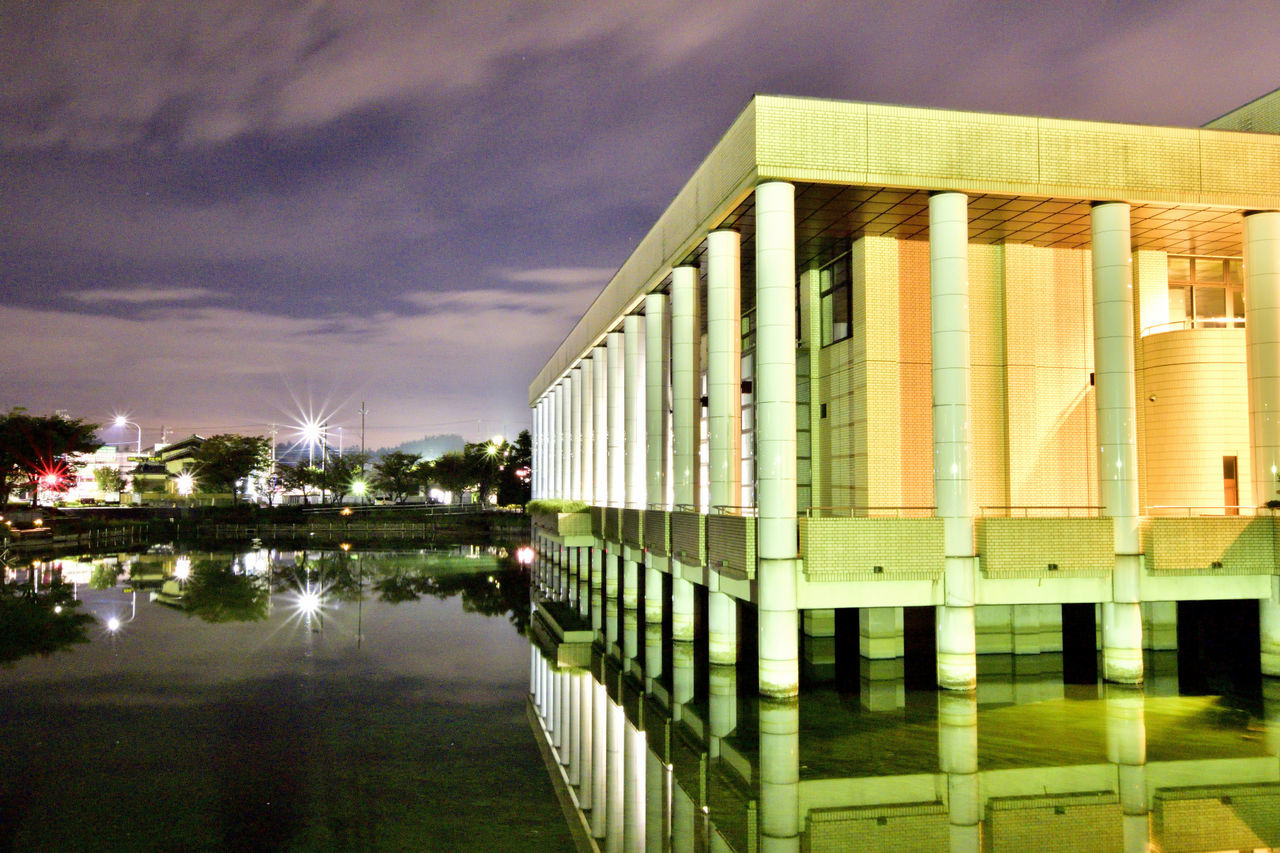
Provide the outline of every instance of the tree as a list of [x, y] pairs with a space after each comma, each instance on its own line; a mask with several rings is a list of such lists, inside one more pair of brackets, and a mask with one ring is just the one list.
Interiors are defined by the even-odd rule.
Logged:
[[115, 468], [104, 466], [94, 469], [94, 476], [98, 489], [105, 493], [119, 492], [123, 490], [125, 483], [123, 475]]
[[278, 482], [283, 491], [291, 491], [298, 490], [302, 492], [304, 503], [309, 505], [309, 494], [311, 488], [318, 487], [321, 474], [319, 469], [301, 462], [291, 465], [286, 463], [278, 462], [276, 467]]
[[256, 470], [267, 467], [270, 460], [270, 439], [258, 436], [243, 436], [235, 434], [218, 434], [210, 437], [203, 442], [194, 455], [196, 479], [201, 489], [208, 492], [232, 492], [233, 500], [239, 497], [240, 487], [236, 484], [246, 479]]
[[456, 493], [475, 487], [477, 479], [471, 462], [462, 451], [446, 453], [424, 466], [423, 477], [429, 484], [433, 484], [445, 491]]
[[378, 491], [385, 493], [395, 502], [403, 501], [411, 494], [416, 494], [420, 486], [420, 480], [415, 470], [421, 460], [418, 455], [396, 451], [385, 455], [373, 465], [374, 474], [373, 484]]
[[60, 415], [46, 416], [33, 415], [21, 408], [15, 408], [0, 417], [0, 507], [4, 506], [16, 489], [30, 486], [34, 503], [42, 483], [66, 488], [71, 470], [68, 457], [74, 454], [94, 452], [100, 446], [95, 437], [98, 426], [77, 418], [71, 418]]
[[326, 462], [326, 466], [322, 473], [321, 489], [328, 491], [335, 503], [341, 503], [344, 497], [351, 492], [355, 481], [359, 479], [368, 458], [366, 454], [352, 452], [340, 456], [331, 454]]
[[508, 446], [509, 451], [504, 467], [499, 476], [497, 489], [499, 505], [525, 504], [531, 499], [531, 470], [532, 450], [531, 435], [528, 429], [519, 433], [515, 443]]

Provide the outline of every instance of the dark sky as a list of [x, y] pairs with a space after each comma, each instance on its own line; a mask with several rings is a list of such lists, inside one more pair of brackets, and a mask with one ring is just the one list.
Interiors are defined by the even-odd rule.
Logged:
[[178, 436], [231, 430], [260, 433], [310, 413], [344, 427], [347, 446], [358, 439], [360, 401], [368, 404], [368, 445], [375, 447], [438, 432], [458, 432], [471, 439], [528, 427], [527, 385], [538, 369], [754, 92], [1146, 123], [1197, 125], [1280, 85], [1280, 4], [1276, 0], [1037, 2], [739, 2], [329, 2], [0, 0], [0, 406], [69, 413], [104, 423], [117, 411], [142, 425], [146, 444], [166, 425]]

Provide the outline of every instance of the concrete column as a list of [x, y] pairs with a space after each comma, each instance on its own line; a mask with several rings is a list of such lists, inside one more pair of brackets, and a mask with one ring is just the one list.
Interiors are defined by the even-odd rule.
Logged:
[[572, 424], [572, 399], [573, 393], [571, 377], [567, 375], [561, 380], [560, 393], [560, 465], [561, 469], [560, 486], [560, 497], [564, 499], [572, 499], [573, 447]]
[[671, 319], [668, 296], [662, 293], [651, 293], [645, 297], [645, 373], [646, 394], [645, 403], [646, 497], [648, 505], [666, 505], [668, 485], [667, 468], [667, 449], [670, 441], [667, 416], [670, 406], [671, 356]]
[[570, 480], [569, 497], [573, 500], [582, 500], [582, 452], [583, 442], [582, 421], [582, 403], [583, 391], [581, 366], [576, 366], [570, 371], [568, 381], [570, 414], [568, 432], [570, 444]]
[[647, 439], [645, 410], [647, 393], [645, 385], [645, 318], [631, 313], [624, 318], [624, 454], [625, 458], [624, 481], [624, 506], [644, 509], [646, 495], [647, 461], [646, 448]]
[[695, 853], [697, 830], [696, 806], [688, 792], [678, 785], [673, 785], [672, 806], [672, 853]]
[[584, 811], [589, 811], [592, 807], [591, 795], [593, 770], [592, 765], [594, 724], [592, 707], [593, 687], [594, 682], [590, 672], [583, 671], [575, 674], [580, 723], [577, 750], [579, 758], [579, 768], [577, 794], [580, 808]]
[[709, 456], [710, 497], [712, 506], [738, 506], [741, 502], [741, 341], [740, 238], [736, 231], [714, 231], [707, 237], [707, 317]]
[[1128, 853], [1145, 853], [1149, 848], [1150, 837], [1147, 802], [1146, 767], [1145, 699], [1141, 690], [1126, 686], [1108, 685], [1105, 693], [1107, 758], [1116, 767], [1123, 818], [1123, 849]]
[[796, 853], [800, 852], [799, 751], [799, 710], [797, 698], [784, 700], [763, 700], [759, 706], [759, 818], [760, 850], [764, 853]]
[[947, 778], [950, 837], [949, 850], [953, 853], [978, 853], [981, 849], [980, 827], [982, 798], [979, 786], [978, 765], [977, 703], [976, 693], [944, 693], [938, 695], [938, 731], [940, 768]]
[[557, 756], [561, 753], [564, 740], [563, 731], [566, 721], [562, 715], [565, 707], [562, 701], [563, 697], [563, 684], [559, 673], [553, 668], [549, 672], [550, 698], [550, 709], [552, 740]]
[[722, 740], [731, 735], [737, 726], [737, 689], [736, 666], [712, 664], [709, 668], [709, 751], [711, 758], [720, 758]]
[[[624, 472], [624, 506], [633, 509], [644, 509], [646, 502], [647, 457], [646, 452], [647, 438], [645, 412], [647, 389], [645, 385], [645, 318], [632, 314], [624, 318], [625, 367], [624, 372], [625, 467]], [[637, 652], [638, 610], [639, 604], [639, 563], [633, 558], [640, 554], [627, 546], [621, 556], [622, 568], [622, 605], [624, 612], [624, 658], [635, 659]]]
[[758, 544], [759, 689], [763, 695], [777, 698], [797, 696], [799, 687], [799, 660], [796, 574], [797, 570], [796, 344], [796, 289], [793, 185], [781, 182], [761, 183], [755, 190], [756, 226], [756, 369]]
[[700, 466], [698, 458], [700, 411], [700, 338], [698, 272], [695, 267], [678, 267], [672, 271], [671, 295], [672, 315], [672, 392], [674, 460], [674, 500], [677, 505], [693, 505], [698, 503]]
[[[740, 235], [734, 231], [722, 230], [709, 233], [707, 240], [708, 409], [710, 502], [713, 507], [736, 507], [742, 503], [741, 476], [741, 332]], [[731, 664], [737, 660], [737, 603], [722, 591], [714, 590], [709, 593], [708, 612], [709, 654], [712, 664]]]
[[[1280, 499], [1280, 212], [1267, 211], [1248, 214], [1244, 219], [1244, 257], [1246, 320], [1246, 355], [1254, 503], [1262, 507], [1268, 500]], [[1259, 601], [1262, 674], [1268, 676], [1280, 676], [1280, 584], [1274, 579], [1271, 597]]]
[[[647, 503], [670, 509], [668, 466], [670, 446], [669, 413], [671, 401], [671, 322], [670, 301], [665, 293], [651, 293], [645, 297], [645, 357], [646, 401], [645, 405], [647, 494]], [[664, 601], [664, 588], [662, 571], [647, 561], [644, 610], [646, 655], [645, 660], [646, 690], [662, 673], [662, 625]]]
[[620, 853], [623, 849], [623, 839], [625, 801], [624, 796], [625, 781], [624, 746], [626, 721], [624, 708], [608, 699], [607, 724], [606, 769], [607, 780], [605, 796], [605, 850], [611, 853]]
[[559, 730], [557, 740], [559, 752], [560, 763], [567, 768], [570, 764], [575, 746], [577, 733], [573, 726], [572, 713], [573, 706], [571, 689], [572, 683], [569, 672], [564, 669], [556, 672], [557, 686], [557, 693], [560, 705], [559, 714]]
[[668, 785], [669, 775], [657, 753], [650, 749], [646, 756], [646, 783], [645, 846], [647, 853], [662, 853], [670, 849], [670, 793]]
[[1262, 506], [1269, 500], [1280, 499], [1280, 211], [1248, 213], [1244, 218], [1244, 291], [1246, 310], [1246, 351], [1252, 468], [1255, 504]]
[[541, 445], [543, 434], [541, 423], [542, 404], [540, 399], [531, 406], [531, 440], [532, 445], [531, 462], [531, 498], [536, 499], [542, 498], [541, 481], [542, 468]]
[[607, 395], [608, 469], [608, 506], [621, 508], [625, 503], [625, 364], [624, 357], [625, 345], [623, 332], [611, 332], [606, 337], [608, 369]]
[[[673, 270], [671, 288], [672, 326], [673, 484], [674, 504], [687, 510], [699, 504], [699, 483], [700, 465], [698, 456], [700, 415], [700, 335], [698, 270], [692, 267], [679, 267]], [[677, 643], [694, 640], [693, 584], [680, 575], [680, 563], [672, 559], [672, 614], [673, 638]]]
[[550, 428], [549, 444], [550, 466], [550, 497], [557, 499], [563, 498], [563, 468], [562, 464], [563, 428], [561, 397], [562, 385], [558, 383], [551, 391], [549, 400], [550, 404], [549, 420]]
[[801, 629], [803, 636], [802, 650], [805, 678], [814, 682], [824, 682], [834, 679], [836, 659], [835, 636], [835, 611], [831, 609], [809, 609], [801, 612]]
[[608, 359], [606, 346], [598, 346], [593, 349], [592, 393], [593, 441], [593, 499], [596, 506], [608, 506], [608, 426], [607, 409]]
[[861, 657], [876, 660], [889, 660], [903, 657], [905, 645], [904, 636], [904, 615], [902, 607], [882, 607], [878, 608], [861, 608], [859, 615], [859, 652]]
[[1128, 203], [1095, 203], [1091, 210], [1094, 313], [1094, 339], [1098, 456], [1102, 513], [1113, 518], [1116, 565], [1113, 575], [1112, 601], [1103, 603], [1104, 679], [1124, 683], [1141, 683], [1143, 673], [1140, 598], [1141, 561], [1138, 522], [1138, 488], [1130, 231], [1130, 213]]
[[627, 721], [625, 727], [624, 759], [625, 773], [623, 849], [628, 853], [644, 853], [646, 834], [646, 771], [645, 762], [647, 749], [644, 733]]
[[680, 720], [683, 715], [683, 706], [693, 701], [695, 686], [694, 655], [694, 643], [677, 641], [672, 643], [672, 680], [671, 711], [673, 719]]
[[580, 447], [581, 469], [581, 500], [591, 506], [594, 502], [594, 463], [595, 459], [594, 442], [594, 418], [593, 413], [594, 391], [594, 361], [588, 357], [581, 362], [579, 383], [576, 387], [580, 387], [580, 415], [577, 426], [581, 441]]
[[590, 831], [594, 838], [604, 838], [607, 806], [607, 747], [608, 709], [609, 701], [605, 685], [592, 679], [592, 747]]
[[604, 572], [607, 556], [603, 548], [598, 546], [591, 549], [590, 583], [591, 587], [591, 607], [592, 629], [599, 634], [603, 631], [604, 623]]
[[975, 578], [973, 517], [970, 494], [971, 435], [969, 427], [970, 351], [967, 246], [967, 196], [951, 192], [929, 196], [934, 481], [936, 512], [944, 521], [945, 598], [937, 613], [937, 658], [939, 687], [968, 691], [976, 688], [976, 667], [974, 623]]

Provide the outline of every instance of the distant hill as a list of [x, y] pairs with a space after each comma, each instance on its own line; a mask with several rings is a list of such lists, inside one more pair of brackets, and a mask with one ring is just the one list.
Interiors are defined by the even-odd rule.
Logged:
[[393, 447], [381, 448], [373, 452], [376, 458], [392, 452], [401, 452], [419, 455], [425, 459], [434, 459], [448, 452], [464, 450], [465, 442], [461, 435], [454, 434], [426, 435], [422, 439], [409, 441]]

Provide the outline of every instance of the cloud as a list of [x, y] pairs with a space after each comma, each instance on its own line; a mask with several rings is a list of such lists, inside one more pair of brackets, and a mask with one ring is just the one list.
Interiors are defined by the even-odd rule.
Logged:
[[604, 267], [545, 267], [547, 268], [501, 270], [499, 274], [504, 280], [515, 283], [527, 283], [576, 287], [586, 285], [593, 285], [598, 289], [602, 289], [614, 275], [615, 269]]
[[110, 303], [121, 303], [135, 305], [161, 304], [194, 301], [216, 296], [210, 289], [202, 287], [175, 287], [165, 288], [136, 287], [128, 288], [85, 290], [71, 294], [73, 298], [80, 302], [89, 304]]

